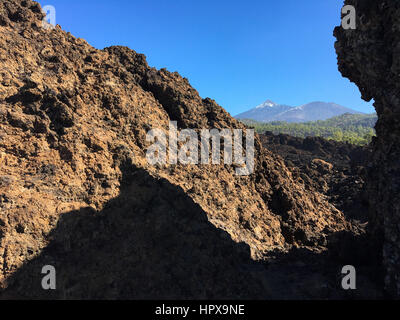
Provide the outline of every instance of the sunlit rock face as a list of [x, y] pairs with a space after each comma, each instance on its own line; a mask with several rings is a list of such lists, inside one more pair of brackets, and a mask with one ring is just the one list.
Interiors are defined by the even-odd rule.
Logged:
[[345, 30], [338, 26], [334, 33], [337, 39], [335, 46], [338, 56], [339, 69], [343, 76], [348, 78], [358, 86], [365, 101], [375, 100], [375, 106], [379, 119], [376, 126], [377, 136], [373, 143], [374, 151], [369, 170], [369, 186], [372, 214], [370, 225], [370, 232], [373, 240], [377, 245], [377, 251], [383, 255], [383, 263], [385, 271], [384, 281], [387, 292], [394, 296], [400, 297], [400, 150], [400, 2], [395, 0], [384, 1], [378, 0], [346, 0], [345, 4], [354, 6], [356, 10], [357, 22], [355, 30]]
[[179, 129], [246, 128], [211, 99], [203, 99], [180, 74], [152, 68], [147, 64], [145, 56], [125, 47], [115, 47], [99, 50], [57, 27], [53, 29], [43, 28], [41, 7], [31, 0], [0, 0], [0, 286], [13, 289], [13, 297], [48, 297], [38, 284], [41, 266], [45, 264], [55, 265], [59, 270], [57, 281], [61, 288], [52, 298], [258, 298], [272, 297], [263, 262], [271, 251], [286, 252], [292, 248], [308, 247], [319, 252], [330, 234], [350, 229], [343, 213], [326, 201], [323, 195], [308, 187], [285, 166], [282, 158], [262, 148], [260, 141], [256, 136], [254, 173], [247, 176], [238, 176], [233, 165], [176, 165], [152, 166], [146, 160], [146, 133], [154, 128], [168, 131], [170, 121], [176, 121]]

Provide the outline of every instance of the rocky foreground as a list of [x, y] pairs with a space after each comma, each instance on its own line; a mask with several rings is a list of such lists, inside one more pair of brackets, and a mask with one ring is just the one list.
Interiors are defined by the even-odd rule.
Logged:
[[[114, 47], [98, 50], [58, 27], [48, 30], [43, 28], [41, 8], [36, 2], [28, 0], [5, 0], [0, 3], [0, 270], [1, 298], [76, 299], [177, 299], [181, 298], [210, 299], [238, 298], [249, 299], [378, 298], [383, 296], [381, 277], [375, 273], [381, 261], [371, 260], [365, 226], [327, 196], [318, 184], [306, 180], [279, 155], [263, 147], [260, 138], [255, 139], [255, 172], [249, 176], [237, 176], [233, 165], [175, 165], [153, 166], [146, 161], [146, 133], [153, 128], [168, 130], [170, 121], [177, 121], [178, 129], [237, 128], [247, 130], [211, 99], [202, 99], [185, 78], [176, 73], [149, 67], [144, 56], [124, 47]], [[360, 290], [348, 292], [340, 288], [340, 269], [348, 263], [359, 267]], [[57, 269], [57, 290], [46, 291], [41, 288], [41, 267], [52, 264]]]

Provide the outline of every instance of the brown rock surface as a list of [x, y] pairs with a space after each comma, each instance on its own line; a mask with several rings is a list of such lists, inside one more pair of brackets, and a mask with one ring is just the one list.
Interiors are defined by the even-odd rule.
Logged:
[[[255, 174], [242, 177], [236, 175], [234, 166], [219, 165], [197, 166], [170, 165], [155, 167], [149, 165], [144, 157], [147, 148], [146, 133], [153, 128], [168, 129], [169, 120], [177, 121], [179, 128], [245, 128], [211, 99], [202, 99], [189, 82], [178, 74], [149, 67], [144, 56], [124, 47], [115, 47], [99, 50], [65, 32], [58, 26], [51, 31], [41, 28], [40, 6], [32, 1], [5, 0], [0, 3], [0, 281], [5, 290], [2, 297], [71, 298], [218, 298], [319, 297], [332, 294], [312, 289], [304, 294], [304, 285], [298, 285], [298, 289], [271, 292], [271, 283], [285, 274], [295, 274], [292, 269], [272, 268], [269, 276], [262, 262], [273, 252], [286, 252], [307, 247], [311, 254], [323, 253], [329, 234], [352, 229], [342, 213], [327, 202], [321, 194], [297, 181], [280, 157], [263, 148], [258, 137], [256, 143]], [[59, 291], [48, 293], [40, 289], [40, 268], [45, 264], [54, 264], [58, 271]], [[313, 273], [306, 281], [316, 281]], [[302, 273], [305, 265], [298, 267], [297, 272]]]
[[308, 137], [304, 139], [299, 137], [294, 137], [284, 134], [275, 135], [271, 132], [266, 132], [259, 136], [264, 147], [281, 156], [284, 160], [288, 168], [292, 169], [294, 177], [307, 188], [318, 191], [327, 196], [327, 200], [344, 213], [347, 218], [353, 221], [358, 221], [363, 224], [369, 222], [369, 205], [366, 182], [368, 161], [372, 151], [370, 146], [357, 146], [346, 143], [329, 140], [319, 137]]
[[338, 56], [339, 69], [343, 75], [358, 85], [363, 98], [367, 101], [374, 99], [374, 104], [379, 119], [376, 127], [377, 137], [373, 142], [374, 151], [371, 161], [369, 173], [369, 196], [373, 210], [372, 219], [370, 223], [371, 241], [377, 245], [377, 254], [383, 254], [383, 263], [386, 271], [385, 282], [387, 291], [393, 296], [400, 297], [400, 243], [399, 239], [400, 225], [400, 92], [399, 84], [400, 66], [400, 3], [395, 0], [382, 1], [378, 0], [345, 0], [346, 4], [355, 6], [357, 14], [357, 30], [345, 30], [339, 27], [334, 30], [337, 41], [335, 46]]

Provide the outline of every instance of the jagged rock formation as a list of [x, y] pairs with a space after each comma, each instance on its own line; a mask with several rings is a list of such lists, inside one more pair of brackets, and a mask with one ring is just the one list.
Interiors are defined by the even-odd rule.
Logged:
[[[39, 4], [29, 0], [7, 0], [0, 3], [0, 280], [4, 289], [3, 297], [82, 298], [263, 298], [279, 296], [277, 292], [271, 292], [266, 270], [261, 262], [272, 252], [301, 248], [322, 252], [326, 249], [328, 236], [336, 232], [345, 232], [351, 229], [343, 214], [325, 200], [321, 194], [299, 182], [280, 157], [262, 148], [260, 140], [256, 138], [255, 174], [242, 177], [235, 175], [235, 166], [216, 165], [190, 166], [179, 165], [151, 166], [146, 160], [146, 133], [153, 128], [168, 130], [170, 120], [177, 121], [179, 128], [246, 128], [210, 99], [202, 99], [189, 82], [178, 74], [149, 67], [144, 56], [124, 47], [115, 47], [99, 50], [63, 31], [59, 26], [51, 30], [42, 29], [42, 14]], [[40, 289], [40, 269], [45, 263], [58, 267], [59, 291], [47, 293]], [[296, 297], [300, 293], [293, 291], [289, 296]], [[306, 297], [319, 297], [315, 292]]]
[[372, 242], [377, 243], [377, 251], [383, 253], [383, 263], [386, 271], [385, 282], [387, 291], [393, 296], [400, 296], [400, 184], [400, 104], [399, 85], [400, 63], [400, 35], [399, 31], [400, 21], [400, 2], [393, 0], [386, 1], [372, 0], [345, 0], [346, 4], [355, 6], [357, 14], [357, 30], [345, 30], [339, 27], [334, 30], [337, 41], [335, 46], [337, 51], [339, 69], [343, 75], [358, 85], [364, 100], [369, 101], [374, 98], [374, 103], [379, 119], [376, 126], [377, 136], [373, 143], [374, 150], [369, 172], [369, 196], [373, 210], [370, 225]]

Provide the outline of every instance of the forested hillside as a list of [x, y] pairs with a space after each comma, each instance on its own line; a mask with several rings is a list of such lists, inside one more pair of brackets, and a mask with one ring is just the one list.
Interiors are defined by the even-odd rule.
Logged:
[[290, 123], [278, 121], [265, 123], [258, 122], [251, 120], [240, 120], [247, 125], [255, 128], [256, 132], [263, 133], [267, 131], [271, 131], [275, 134], [281, 133], [304, 138], [308, 136], [318, 136], [338, 141], [347, 142], [358, 145], [364, 145], [370, 143], [373, 136], [375, 136], [375, 132], [374, 127], [377, 120], [376, 114], [370, 114], [366, 115], [362, 114], [346, 114], [323, 121], [316, 121], [301, 123]]

